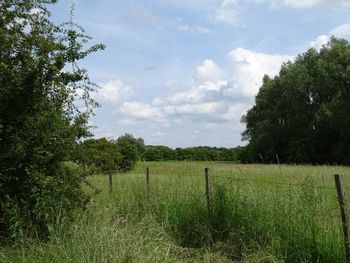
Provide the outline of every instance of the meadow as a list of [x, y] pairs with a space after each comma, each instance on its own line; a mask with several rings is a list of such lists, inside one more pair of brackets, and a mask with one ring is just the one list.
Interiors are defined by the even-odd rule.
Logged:
[[[126, 173], [114, 173], [112, 190], [110, 194], [107, 175], [95, 175], [88, 178], [92, 185], [102, 191], [93, 198], [88, 208], [82, 213], [77, 213], [75, 220], [71, 222], [59, 217], [51, 232], [50, 240], [45, 242], [34, 239], [24, 239], [17, 243], [0, 249], [0, 262], [159, 262], [345, 262], [342, 228], [339, 207], [334, 182], [334, 173], [343, 174], [349, 196], [350, 192], [350, 167], [338, 166], [254, 165], [237, 164], [222, 162], [139, 162], [133, 171]], [[205, 187], [204, 167], [209, 167], [212, 184], [212, 208], [208, 211]], [[150, 167], [149, 185], [146, 184], [146, 167]], [[94, 191], [89, 186], [83, 185], [85, 191]]]

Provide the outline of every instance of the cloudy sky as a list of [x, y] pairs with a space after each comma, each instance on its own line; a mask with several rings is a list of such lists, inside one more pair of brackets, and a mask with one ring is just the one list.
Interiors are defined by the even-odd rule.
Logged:
[[[281, 63], [292, 59], [298, 54], [304, 52], [311, 47], [320, 48], [332, 35], [349, 39], [350, 35], [350, 0], [135, 0], [75, 0], [75, 21], [82, 26], [93, 38], [92, 43], [105, 43], [108, 49], [90, 56], [81, 64], [88, 69], [92, 79], [102, 87], [94, 96], [101, 103], [101, 108], [96, 110], [96, 116], [91, 119], [91, 124], [97, 126], [93, 131], [96, 137], [118, 137], [126, 132], [145, 139], [146, 144], [182, 147], [203, 145], [232, 147], [243, 144], [240, 133], [245, 129], [240, 122], [241, 117], [253, 104], [264, 74], [273, 76], [278, 73]], [[72, 0], [61, 0], [51, 9], [53, 18], [58, 23], [68, 20]]]

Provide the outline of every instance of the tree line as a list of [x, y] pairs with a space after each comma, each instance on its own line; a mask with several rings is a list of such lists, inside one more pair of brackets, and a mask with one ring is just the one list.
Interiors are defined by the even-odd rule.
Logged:
[[239, 161], [239, 157], [242, 151], [242, 147], [229, 148], [220, 147], [216, 147], [200, 146], [196, 147], [180, 148], [172, 149], [166, 146], [156, 146], [146, 145], [144, 153], [142, 158], [146, 161], [165, 161], [174, 160], [181, 161], [185, 160], [190, 161], [228, 161], [235, 162]]
[[124, 172], [132, 169], [138, 160], [145, 161], [225, 161], [238, 162], [243, 148], [241, 147], [232, 148], [200, 146], [196, 147], [180, 148], [173, 149], [169, 147], [161, 145], [159, 146], [145, 145], [143, 138], [136, 138], [130, 134], [125, 134], [116, 139], [101, 138], [97, 139], [90, 138], [77, 144], [71, 158], [72, 161], [87, 168], [92, 172], [107, 172], [111, 170], [116, 171]]
[[332, 38], [330, 42], [318, 50], [312, 48], [297, 57], [294, 62], [285, 63], [276, 77], [272, 78], [265, 76], [261, 87], [255, 99], [255, 104], [242, 119], [246, 126], [246, 130], [242, 134], [244, 140], [249, 142], [241, 156], [243, 162], [269, 162], [331, 164], [350, 164], [350, 47], [349, 42], [343, 39]]

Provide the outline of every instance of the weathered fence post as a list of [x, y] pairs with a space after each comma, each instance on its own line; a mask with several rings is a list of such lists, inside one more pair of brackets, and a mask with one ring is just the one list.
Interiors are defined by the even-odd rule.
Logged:
[[149, 197], [150, 191], [150, 182], [149, 171], [149, 167], [147, 167], [146, 170], [146, 179], [147, 193], [147, 197]]
[[212, 216], [212, 194], [211, 179], [209, 171], [209, 168], [205, 168], [205, 174], [206, 192], [207, 204], [208, 210], [208, 214], [211, 219]]
[[112, 183], [113, 185], [112, 178], [112, 173], [111, 169], [108, 173], [109, 177], [109, 194], [113, 193], [112, 192]]
[[340, 205], [341, 217], [342, 221], [344, 238], [345, 250], [347, 261], [348, 262], [350, 262], [350, 238], [349, 217], [347, 204], [346, 193], [342, 175], [336, 174], [335, 177], [335, 183], [337, 191], [339, 204]]

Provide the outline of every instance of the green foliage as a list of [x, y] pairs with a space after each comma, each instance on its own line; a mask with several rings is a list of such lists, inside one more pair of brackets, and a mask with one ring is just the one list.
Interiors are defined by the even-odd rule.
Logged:
[[73, 167], [64, 162], [52, 172], [51, 177], [41, 173], [32, 174], [26, 183], [24, 190], [15, 197], [11, 197], [10, 195], [6, 195], [2, 203], [5, 212], [3, 216], [8, 225], [12, 239], [22, 240], [27, 237], [34, 235], [38, 238], [43, 239], [50, 235], [56, 226], [58, 220], [64, 220], [68, 222], [73, 220], [73, 211], [86, 203], [90, 198], [81, 191], [81, 180], [84, 176], [83, 171], [78, 167]]
[[126, 134], [122, 136], [121, 136], [117, 139], [116, 144], [122, 157], [121, 166], [120, 164], [120, 169], [124, 171], [132, 169], [135, 165], [137, 160], [139, 160], [141, 156], [144, 152], [145, 147], [144, 142], [142, 138], [135, 138], [131, 135], [130, 134]]
[[[74, 175], [68, 168], [64, 168], [62, 163], [68, 159], [73, 145], [79, 139], [88, 135], [87, 122], [89, 116], [97, 105], [88, 95], [94, 88], [94, 84], [90, 82], [86, 70], [79, 67], [77, 63], [91, 53], [104, 48], [102, 44], [83, 49], [89, 39], [80, 28], [71, 21], [59, 27], [49, 21], [50, 15], [46, 8], [48, 4], [55, 4], [55, 0], [37, 0], [33, 1], [21, 0], [12, 1], [6, 0], [0, 2], [0, 190], [0, 233], [2, 237], [15, 236], [20, 232], [45, 236], [50, 231], [50, 224], [59, 211], [68, 215], [73, 207], [82, 207], [84, 198], [80, 188], [81, 174]], [[73, 71], [66, 71], [66, 64], [72, 64]], [[87, 109], [83, 113], [77, 109], [83, 104]]]
[[172, 160], [176, 159], [175, 156], [175, 152], [171, 148], [164, 146], [155, 146], [147, 145], [145, 148], [145, 153], [144, 151], [143, 159], [147, 161], [159, 161]]
[[249, 144], [243, 156], [245, 161], [252, 161], [302, 163], [335, 163], [350, 164], [350, 91], [349, 87], [350, 75], [350, 45], [348, 41], [333, 38], [330, 42], [319, 51], [311, 49], [304, 54], [298, 56], [295, 61], [283, 65], [279, 75], [272, 79], [266, 76], [255, 100], [255, 104], [242, 119], [246, 126], [246, 131], [242, 134], [244, 140], [248, 140]]
[[145, 150], [143, 157], [146, 161], [163, 161], [174, 160], [203, 161], [238, 161], [240, 153], [242, 149], [241, 147], [231, 148], [223, 148], [203, 146], [196, 147], [182, 148], [171, 149], [171, 148], [164, 146], [158, 146], [146, 145]]
[[160, 215], [158, 220], [161, 222], [166, 221], [166, 229], [179, 245], [186, 247], [192, 247], [197, 248], [211, 245], [212, 240], [211, 235], [211, 223], [208, 219], [208, 212], [207, 208], [199, 196], [191, 199], [179, 198], [175, 200], [174, 198], [168, 198], [168, 203], [164, 206], [158, 212]]
[[89, 167], [93, 171], [100, 171], [117, 170], [122, 164], [122, 156], [117, 145], [115, 141], [106, 139], [105, 137], [100, 139], [89, 139], [82, 142], [77, 145], [73, 155], [73, 159], [78, 163], [85, 166]]
[[131, 134], [126, 134], [115, 140], [105, 138], [95, 139], [89, 139], [77, 144], [72, 155], [72, 159], [76, 162], [89, 168], [90, 172], [104, 172], [112, 170], [126, 171], [132, 169], [142, 153], [143, 155], [144, 147], [143, 139], [139, 138], [134, 138]]

